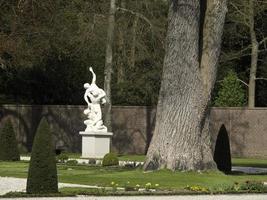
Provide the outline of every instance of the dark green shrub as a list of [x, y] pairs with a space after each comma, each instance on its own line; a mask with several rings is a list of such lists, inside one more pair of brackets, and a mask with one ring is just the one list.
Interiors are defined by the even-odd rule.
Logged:
[[231, 187], [224, 191], [229, 192], [238, 192], [255, 193], [260, 193], [267, 192], [267, 187], [265, 187], [263, 182], [253, 181], [247, 181], [243, 183], [241, 183], [235, 182]]
[[113, 153], [109, 153], [105, 155], [102, 162], [102, 166], [114, 166], [119, 165], [119, 161], [117, 155]]
[[225, 173], [230, 173], [231, 171], [232, 166], [231, 159], [231, 155], [230, 144], [228, 134], [226, 129], [224, 125], [222, 125], [220, 129], [217, 137], [215, 149], [214, 154], [214, 160], [216, 163], [219, 170]]
[[57, 174], [56, 161], [54, 149], [52, 145], [52, 135], [47, 121], [43, 118], [40, 123], [35, 136], [32, 150], [30, 163], [27, 182], [27, 193], [41, 194], [48, 193], [58, 193], [58, 185]]
[[267, 189], [262, 182], [254, 181], [246, 181], [246, 182], [241, 184], [240, 186], [240, 190], [243, 190], [251, 192], [266, 192], [267, 190]]
[[68, 161], [69, 157], [65, 154], [61, 154], [56, 157], [57, 158], [57, 162], [62, 163], [64, 163]]
[[7, 120], [0, 132], [0, 160], [5, 161], [19, 161], [20, 159], [17, 143], [14, 130], [12, 125], [11, 120]]
[[88, 162], [88, 164], [92, 165], [96, 165], [96, 159], [92, 158], [90, 158]]
[[68, 165], [74, 166], [78, 164], [78, 161], [76, 160], [69, 160], [65, 163]]

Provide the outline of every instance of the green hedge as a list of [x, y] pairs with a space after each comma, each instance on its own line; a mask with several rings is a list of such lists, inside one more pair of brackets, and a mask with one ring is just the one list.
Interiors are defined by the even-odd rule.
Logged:
[[113, 153], [109, 153], [105, 155], [103, 159], [102, 166], [114, 166], [119, 165], [119, 161], [117, 155]]
[[20, 159], [20, 157], [16, 139], [14, 130], [12, 125], [11, 120], [7, 120], [0, 132], [0, 160], [5, 161], [19, 161]]
[[27, 193], [36, 194], [54, 193], [58, 192], [58, 183], [57, 174], [56, 161], [54, 149], [52, 143], [52, 135], [47, 121], [43, 118], [40, 123], [37, 132], [35, 136], [31, 155], [31, 159], [29, 169], [27, 183]]

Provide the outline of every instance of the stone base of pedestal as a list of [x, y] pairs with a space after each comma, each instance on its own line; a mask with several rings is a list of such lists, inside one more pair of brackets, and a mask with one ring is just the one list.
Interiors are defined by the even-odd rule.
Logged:
[[98, 131], [96, 132], [90, 131], [86, 132], [79, 132], [79, 133], [82, 137], [82, 158], [103, 158], [105, 154], [109, 153], [110, 151], [110, 141], [113, 134], [114, 133], [108, 132], [102, 132]]

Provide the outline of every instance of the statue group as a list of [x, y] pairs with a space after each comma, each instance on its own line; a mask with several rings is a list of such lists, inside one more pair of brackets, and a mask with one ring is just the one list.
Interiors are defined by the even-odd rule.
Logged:
[[84, 100], [85, 100], [88, 106], [84, 111], [84, 113], [87, 117], [87, 120], [83, 121], [86, 126], [85, 132], [93, 131], [94, 132], [100, 131], [103, 132], [107, 132], [107, 128], [103, 123], [102, 117], [101, 104], [105, 104], [106, 102], [106, 98], [105, 100], [106, 95], [105, 91], [97, 86], [96, 83], [96, 75], [93, 70], [91, 66], [89, 69], [93, 76], [91, 84], [87, 83], [84, 84], [84, 88], [86, 89], [84, 96]]

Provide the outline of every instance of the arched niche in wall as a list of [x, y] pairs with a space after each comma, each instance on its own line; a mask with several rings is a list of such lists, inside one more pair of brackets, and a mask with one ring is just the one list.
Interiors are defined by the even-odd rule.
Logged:
[[231, 159], [231, 154], [230, 143], [228, 133], [226, 128], [224, 124], [223, 124], [220, 129], [217, 137], [216, 142], [214, 154], [214, 161], [216, 162], [218, 170], [219, 170], [225, 173], [230, 173], [231, 171], [232, 166]]

